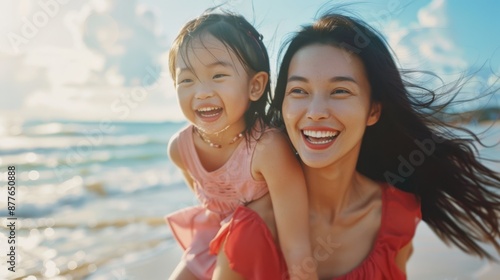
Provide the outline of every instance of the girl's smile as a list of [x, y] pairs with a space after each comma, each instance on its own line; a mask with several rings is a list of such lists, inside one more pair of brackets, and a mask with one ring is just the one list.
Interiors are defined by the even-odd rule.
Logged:
[[213, 122], [219, 119], [220, 116], [222, 115], [223, 109], [222, 107], [212, 106], [201, 106], [197, 109], [195, 109], [195, 111], [199, 118], [203, 120], [205, 122]]
[[229, 126], [227, 135], [228, 139], [218, 139], [216, 140], [225, 143], [245, 129], [244, 115], [250, 103], [251, 77], [241, 62], [230, 48], [211, 35], [207, 34], [192, 40], [189, 47], [185, 52], [180, 52], [176, 61], [176, 88], [181, 109], [188, 120], [209, 136], [219, 132]]

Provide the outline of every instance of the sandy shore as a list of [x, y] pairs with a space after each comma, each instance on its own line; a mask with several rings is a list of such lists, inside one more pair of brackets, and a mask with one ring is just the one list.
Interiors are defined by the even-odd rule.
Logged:
[[[480, 280], [496, 280], [500, 279], [500, 263], [494, 264], [468, 255], [454, 247], [449, 247], [442, 242], [430, 229], [425, 223], [421, 222], [418, 227], [413, 241], [414, 251], [407, 266], [407, 274], [409, 280], [418, 280], [422, 279], [431, 280], [467, 280], [471, 279]], [[491, 247], [489, 251], [494, 255], [498, 256]]]
[[137, 279], [160, 280], [166, 280], [171, 273], [175, 268], [179, 261], [181, 257], [182, 251], [179, 246], [175, 245], [172, 247], [160, 252], [156, 255], [148, 259], [143, 260], [132, 264], [127, 267], [125, 273], [129, 279]]
[[[460, 280], [470, 279], [483, 280], [498, 280], [500, 273], [500, 263], [493, 264], [467, 255], [455, 248], [448, 247], [436, 237], [432, 231], [424, 224], [420, 224], [414, 239], [414, 252], [407, 267], [409, 280], [418, 280], [422, 279], [431, 280], [443, 280], [447, 279]], [[125, 270], [125, 275], [130, 279], [166, 280], [177, 264], [182, 253], [180, 248], [175, 244], [146, 259], [129, 264]]]

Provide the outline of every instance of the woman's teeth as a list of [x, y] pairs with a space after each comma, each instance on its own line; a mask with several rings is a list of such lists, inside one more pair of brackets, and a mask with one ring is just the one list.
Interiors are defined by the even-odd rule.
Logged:
[[319, 131], [307, 130], [303, 130], [303, 133], [308, 141], [313, 144], [325, 144], [330, 142], [334, 140], [336, 136], [338, 136], [339, 132], [337, 131]]

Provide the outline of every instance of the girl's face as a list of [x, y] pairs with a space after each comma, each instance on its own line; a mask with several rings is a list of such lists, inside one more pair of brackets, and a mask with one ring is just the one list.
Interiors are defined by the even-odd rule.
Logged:
[[286, 90], [282, 108], [283, 116], [288, 134], [302, 161], [308, 166], [315, 168], [326, 167], [342, 160], [357, 160], [362, 139], [366, 126], [377, 123], [380, 113], [380, 105], [370, 102], [370, 85], [367, 79], [364, 66], [358, 57], [343, 50], [332, 46], [316, 44], [305, 47], [296, 52], [291, 61], [289, 68]]
[[251, 78], [247, 73], [237, 56], [221, 42], [211, 35], [205, 35], [200, 38], [193, 40], [188, 47], [185, 58], [178, 54], [176, 59], [175, 82], [179, 104], [186, 118], [192, 123], [206, 133], [213, 134], [225, 129], [229, 124], [234, 129], [244, 130], [245, 124], [243, 116], [249, 105], [250, 97]]

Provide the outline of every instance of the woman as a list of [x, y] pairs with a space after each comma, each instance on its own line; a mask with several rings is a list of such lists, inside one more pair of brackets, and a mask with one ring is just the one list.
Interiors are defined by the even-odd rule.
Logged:
[[[316, 269], [320, 279], [406, 279], [405, 266], [412, 250], [412, 238], [421, 216], [443, 241], [453, 243], [467, 253], [492, 259], [491, 255], [480, 247], [481, 242], [491, 244], [500, 251], [499, 237], [500, 175], [477, 160], [471, 139], [459, 138], [452, 133], [449, 126], [432, 117], [432, 112], [439, 109], [430, 102], [411, 97], [411, 88], [424, 89], [404, 82], [385, 43], [376, 32], [360, 20], [330, 12], [311, 25], [305, 27], [292, 38], [283, 57], [270, 114], [277, 126], [284, 125], [291, 141], [302, 162], [308, 188], [311, 244], [314, 258], [305, 259], [302, 266], [290, 269], [292, 275], [286, 276], [286, 268], [275, 242], [276, 232], [269, 198], [262, 199], [245, 208], [237, 209], [231, 222], [212, 244], [212, 252], [218, 253], [218, 262], [213, 279], [300, 279], [304, 271]], [[474, 139], [479, 140], [472, 132], [460, 129]], [[434, 92], [428, 91], [429, 96], [434, 100]]]

